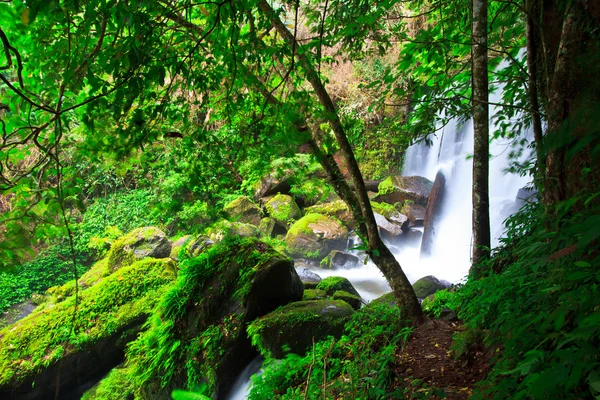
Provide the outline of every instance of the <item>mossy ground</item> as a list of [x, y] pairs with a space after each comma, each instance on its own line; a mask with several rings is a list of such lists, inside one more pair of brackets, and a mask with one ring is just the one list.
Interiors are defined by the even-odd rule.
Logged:
[[95, 285], [80, 292], [76, 318], [73, 320], [75, 298], [72, 296], [53, 306], [39, 307], [33, 313], [16, 324], [0, 331], [0, 384], [18, 382], [25, 377], [36, 373], [42, 368], [56, 362], [65, 355], [109, 337], [127, 324], [145, 314], [150, 314], [160, 296], [175, 276], [175, 263], [170, 260], [145, 259], [126, 267], [121, 268]]

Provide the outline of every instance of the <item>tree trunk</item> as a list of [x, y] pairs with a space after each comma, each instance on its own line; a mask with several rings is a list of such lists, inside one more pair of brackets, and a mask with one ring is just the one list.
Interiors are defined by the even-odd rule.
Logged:
[[536, 164], [535, 181], [539, 192], [542, 193], [545, 187], [544, 180], [546, 167], [545, 166], [545, 155], [543, 147], [543, 133], [537, 87], [538, 87], [538, 62], [537, 35], [534, 18], [539, 12], [539, 8], [537, 0], [525, 0], [525, 8], [527, 13], [526, 40], [528, 75], [528, 85], [527, 89], [531, 112], [532, 120], [532, 125], [536, 149]]
[[488, 99], [489, 95], [488, 80], [487, 35], [487, 13], [488, 9], [487, 0], [473, 0], [472, 4], [473, 20], [472, 53], [472, 103], [474, 126], [473, 181], [473, 249], [472, 272], [475, 277], [481, 275], [481, 262], [489, 257], [491, 245], [489, 211], [489, 110]]
[[[357, 203], [348, 198], [343, 198], [351, 209], [353, 214], [361, 219], [356, 224], [364, 224], [364, 230], [367, 234], [368, 248], [367, 252], [384, 275], [388, 281], [401, 308], [406, 312], [408, 317], [417, 320], [422, 318], [422, 310], [410, 283], [394, 256], [380, 239], [377, 226], [361, 172], [334, 105], [317, 72], [304, 53], [298, 51], [295, 56], [306, 74], [306, 78], [311, 85], [325, 111], [327, 120], [333, 131], [342, 154], [345, 160], [356, 191]], [[294, 44], [295, 38], [279, 18], [266, 0], [261, 0], [258, 5], [262, 12], [270, 19], [273, 26], [291, 48]], [[358, 204], [361, 213], [353, 209]], [[330, 176], [330, 180], [335, 178]]]

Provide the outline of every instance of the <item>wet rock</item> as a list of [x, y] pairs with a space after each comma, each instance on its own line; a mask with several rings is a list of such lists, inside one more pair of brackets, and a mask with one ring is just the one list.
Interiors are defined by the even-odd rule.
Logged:
[[291, 226], [286, 236], [285, 240], [290, 254], [295, 257], [317, 260], [321, 260], [332, 250], [343, 250], [346, 248], [348, 233], [347, 229], [338, 221], [329, 217], [319, 214], [308, 214]]
[[422, 205], [409, 204], [405, 204], [402, 209], [402, 214], [406, 215], [410, 221], [409, 226], [412, 227], [422, 227], [424, 223], [425, 213], [425, 209]]
[[303, 284], [305, 289], [314, 289], [322, 280], [320, 276], [312, 271], [304, 267], [296, 267], [296, 271], [300, 279]]
[[321, 261], [320, 267], [324, 269], [350, 269], [355, 267], [359, 262], [359, 258], [352, 254], [336, 250], [333, 250], [328, 256]]
[[430, 194], [424, 216], [424, 228], [421, 246], [421, 257], [431, 255], [436, 234], [436, 231], [442, 209], [442, 204], [444, 200], [445, 192], [445, 186], [446, 180], [441, 170], [436, 176], [433, 187]]
[[383, 240], [388, 240], [393, 241], [403, 234], [402, 227], [399, 225], [394, 224], [388, 221], [383, 215], [374, 212], [375, 219], [378, 226], [379, 232]]

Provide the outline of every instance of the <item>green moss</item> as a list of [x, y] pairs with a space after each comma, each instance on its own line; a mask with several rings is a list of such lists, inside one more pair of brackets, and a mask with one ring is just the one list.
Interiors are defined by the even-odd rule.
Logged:
[[439, 290], [443, 290], [446, 286], [440, 282], [435, 277], [429, 276], [420, 279], [412, 285], [416, 295], [418, 298], [423, 299]]
[[322, 290], [314, 289], [305, 289], [304, 292], [302, 300], [305, 301], [315, 300], [320, 299], [325, 299], [328, 297], [326, 292]]
[[335, 300], [340, 300], [344, 301], [349, 304], [352, 308], [356, 310], [360, 308], [362, 304], [362, 299], [358, 296], [352, 294], [342, 290], [338, 290], [333, 294], [332, 298]]
[[[136, 261], [136, 257], [130, 249], [129, 247], [135, 245], [139, 245], [144, 241], [154, 236], [165, 235], [162, 231], [154, 227], [145, 227], [136, 229], [135, 229], [126, 235], [114, 241], [107, 256], [107, 266], [104, 275], [108, 275], [121, 267], [129, 265]], [[145, 248], [143, 244], [138, 248]]]
[[382, 195], [393, 193], [397, 190], [392, 177], [390, 176], [389, 176], [379, 184], [378, 189], [379, 194]]
[[335, 201], [326, 203], [319, 204], [306, 208], [305, 211], [308, 214], [313, 214], [313, 213], [326, 215], [329, 216], [339, 218], [338, 215], [349, 211], [348, 207], [344, 201], [340, 200]]
[[248, 326], [247, 330], [253, 344], [263, 356], [280, 358], [283, 354], [284, 348], [289, 347], [292, 352], [301, 353], [311, 344], [313, 338], [317, 340], [324, 339], [328, 334], [337, 335], [343, 331], [344, 322], [353, 314], [353, 310], [346, 302], [339, 300], [314, 300], [312, 301], [301, 301], [288, 304], [261, 318], [254, 321]]
[[337, 291], [342, 290], [354, 295], [358, 296], [357, 291], [347, 279], [343, 277], [332, 276], [324, 279], [317, 285], [317, 289], [323, 290], [329, 295], [333, 295]]
[[285, 226], [289, 226], [293, 221], [301, 217], [303, 215], [295, 202], [289, 195], [278, 194], [268, 201], [265, 207], [270, 216]]
[[262, 216], [262, 210], [246, 196], [240, 196], [225, 206], [223, 210], [231, 220], [255, 225], [258, 225]]
[[312, 229], [308, 226], [314, 223], [327, 222], [328, 217], [320, 214], [315, 213], [311, 213], [306, 215], [291, 226], [288, 232], [287, 237], [292, 238], [296, 236], [301, 233], [312, 234]]
[[102, 379], [101, 383], [87, 391], [81, 398], [81, 400], [115, 400], [115, 394], [118, 393], [118, 397], [122, 399], [126, 399], [134, 395], [133, 387], [129, 378], [130, 371], [130, 367], [117, 367], [110, 371], [108, 375]]
[[149, 329], [130, 345], [127, 354], [128, 365], [132, 366], [129, 376], [137, 393], [141, 393], [139, 398], [160, 398], [175, 388], [194, 388], [204, 379], [208, 380], [209, 388], [213, 393], [218, 385], [216, 373], [224, 361], [223, 353], [237, 341], [244, 327], [240, 315], [222, 308], [246, 302], [251, 291], [254, 277], [274, 262], [284, 261], [291, 263], [289, 259], [254, 238], [228, 237], [196, 257], [182, 261], [177, 281], [161, 299], [155, 313], [149, 321]]
[[56, 362], [63, 356], [108, 338], [120, 329], [142, 316], [150, 313], [162, 293], [175, 276], [175, 263], [170, 260], [145, 259], [118, 270], [95, 285], [81, 292], [77, 312], [77, 332], [72, 332], [74, 297], [70, 297], [52, 307], [39, 308], [30, 315], [12, 326], [0, 331], [0, 385], [19, 381], [34, 374], [42, 368]]
[[300, 184], [294, 185], [289, 192], [297, 199], [301, 200], [304, 206], [310, 206], [322, 201], [326, 201], [330, 197], [332, 190], [329, 184], [322, 179], [310, 179], [306, 180], [303, 180]]
[[374, 211], [379, 214], [383, 215], [384, 217], [388, 218], [397, 211], [394, 205], [389, 204], [385, 203], [380, 203], [372, 201], [371, 203], [373, 210]]

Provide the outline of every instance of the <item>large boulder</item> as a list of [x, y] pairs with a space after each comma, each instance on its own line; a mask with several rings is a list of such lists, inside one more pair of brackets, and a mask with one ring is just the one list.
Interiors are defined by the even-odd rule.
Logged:
[[411, 204], [405, 204], [402, 208], [402, 213], [408, 217], [409, 221], [409, 227], [420, 227], [424, 225], [425, 211], [426, 213], [425, 207], [417, 204], [409, 203]]
[[127, 266], [123, 266], [110, 275], [102, 278], [90, 287], [79, 291], [77, 298], [72, 295], [57, 303], [49, 302], [41, 305], [32, 313], [15, 324], [0, 331], [0, 398], [25, 400], [56, 398], [96, 376], [104, 374], [121, 362], [126, 344], [135, 338], [170, 283], [176, 278], [176, 264], [170, 259], [157, 259], [147, 258]]
[[431, 255], [432, 252], [436, 229], [438, 224], [444, 198], [446, 180], [444, 175], [440, 170], [436, 176], [433, 187], [430, 194], [424, 216], [424, 227], [423, 236], [421, 244], [421, 257]]
[[291, 226], [286, 236], [285, 240], [290, 254], [295, 257], [320, 260], [326, 256], [332, 250], [345, 250], [348, 237], [348, 231], [338, 220], [319, 214], [307, 214]]
[[303, 284], [305, 289], [314, 289], [322, 280], [320, 276], [314, 272], [304, 267], [296, 267], [296, 271], [300, 279]]
[[255, 190], [254, 197], [257, 201], [263, 198], [272, 196], [278, 193], [285, 194], [289, 194], [295, 174], [290, 168], [282, 171], [276, 171], [267, 175], [260, 181]]
[[435, 277], [430, 275], [431, 276], [426, 276], [418, 280], [412, 285], [416, 295], [418, 299], [423, 299], [431, 295], [440, 290], [444, 289], [449, 286], [442, 282]]
[[263, 216], [260, 208], [248, 198], [244, 196], [241, 196], [227, 204], [224, 208], [224, 213], [228, 216], [230, 220], [258, 226]]
[[253, 238], [244, 238], [233, 236], [225, 239], [197, 257], [183, 262], [176, 282], [165, 294], [148, 325], [148, 330], [143, 333], [128, 347], [126, 368], [122, 369], [117, 377], [109, 377], [98, 386], [96, 393], [108, 392], [108, 386], [115, 380], [126, 383], [125, 387], [113, 388], [113, 392], [119, 393], [119, 398], [127, 398], [128, 393], [135, 393], [137, 399], [168, 399], [174, 389], [193, 388], [205, 382], [214, 398], [222, 398], [231, 382], [255, 354], [245, 329], [248, 323], [292, 301], [301, 300], [304, 288], [294, 269], [292, 260], [274, 250], [268, 245]]
[[119, 268], [129, 265], [136, 261], [147, 257], [158, 258], [164, 258], [169, 257], [171, 250], [171, 244], [164, 232], [154, 227], [146, 227], [133, 230], [128, 234], [118, 239], [113, 243], [107, 256], [108, 264], [108, 269], [107, 274], [113, 272]]
[[295, 221], [302, 216], [300, 209], [291, 196], [282, 194], [277, 194], [266, 203], [265, 208], [268, 214], [275, 220], [287, 228]]
[[346, 302], [339, 300], [316, 300], [312, 301], [302, 301], [289, 304], [253, 322], [248, 328], [248, 334], [252, 337], [252, 342], [265, 357], [283, 358], [286, 348], [292, 353], [303, 355], [312, 345], [313, 341], [318, 341], [324, 339], [328, 336], [341, 337], [345, 324], [354, 312], [353, 308]]
[[374, 214], [375, 220], [377, 224], [380, 235], [383, 239], [391, 241], [395, 241], [397, 238], [403, 234], [402, 226], [394, 224], [389, 221], [382, 215], [375, 212]]
[[335, 218], [342, 222], [344, 225], [350, 229], [354, 229], [355, 223], [351, 213], [348, 207], [344, 201], [340, 200], [337, 200], [332, 202], [317, 204], [313, 206], [305, 208], [305, 214], [315, 213], [324, 215]]
[[332, 250], [329, 255], [320, 262], [320, 267], [324, 269], [350, 269], [356, 267], [359, 262], [360, 261], [358, 257], [352, 254], [344, 252], [337, 250]]
[[374, 212], [380, 214], [386, 218], [390, 222], [401, 227], [402, 230], [407, 230], [409, 227], [409, 221], [408, 217], [402, 214], [397, 210], [395, 206], [385, 203], [380, 203], [372, 201], [371, 204]]
[[374, 200], [378, 202], [384, 202], [389, 204], [402, 203], [408, 200], [420, 205], [426, 206], [428, 197], [433, 185], [431, 181], [426, 178], [418, 176], [393, 176], [387, 178], [379, 184], [379, 194]]

